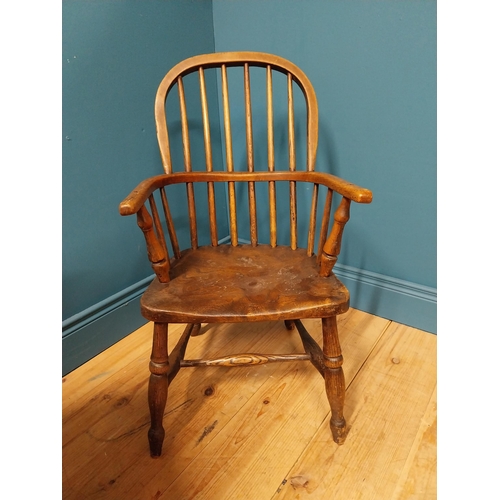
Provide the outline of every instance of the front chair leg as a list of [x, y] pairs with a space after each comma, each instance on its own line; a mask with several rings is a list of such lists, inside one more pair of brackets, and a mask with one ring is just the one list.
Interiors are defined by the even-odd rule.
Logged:
[[168, 372], [169, 368], [168, 353], [168, 323], [155, 323], [154, 328], [152, 352], [149, 368], [151, 373], [149, 383], [148, 396], [151, 420], [151, 426], [148, 434], [151, 457], [160, 457], [165, 433], [162, 423], [168, 392]]
[[346, 422], [343, 415], [343, 411], [345, 396], [345, 383], [342, 365], [343, 361], [337, 328], [336, 317], [322, 318], [323, 340], [323, 354], [325, 369], [324, 369], [326, 392], [330, 404], [332, 415], [330, 422], [330, 426], [334, 441], [340, 445], [344, 443], [346, 436]]

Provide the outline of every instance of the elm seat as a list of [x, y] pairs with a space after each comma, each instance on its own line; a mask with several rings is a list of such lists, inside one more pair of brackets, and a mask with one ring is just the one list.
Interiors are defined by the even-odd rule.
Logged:
[[228, 244], [215, 247], [207, 246], [184, 251], [180, 259], [173, 262], [170, 269], [170, 282], [162, 283], [156, 278], [145, 292], [141, 300], [141, 312], [148, 320], [172, 323], [210, 323], [214, 321], [233, 322], [277, 320], [286, 315], [296, 319], [337, 315], [346, 312], [349, 306], [349, 291], [333, 274], [328, 277], [319, 276], [316, 256], [308, 256], [305, 249], [292, 250], [284, 246], [273, 248], [268, 245], [244, 245], [233, 247]]
[[[318, 138], [318, 109], [314, 89], [305, 74], [291, 62], [274, 55], [256, 52], [229, 52], [195, 56], [179, 63], [168, 72], [160, 83], [155, 99], [155, 117], [159, 148], [164, 174], [144, 179], [120, 205], [120, 215], [135, 215], [145, 238], [148, 257], [156, 276], [142, 297], [141, 311], [145, 318], [154, 322], [148, 396], [151, 424], [148, 434], [151, 457], [160, 457], [165, 434], [163, 419], [170, 385], [181, 368], [211, 366], [246, 366], [274, 362], [310, 361], [324, 379], [326, 396], [331, 408], [330, 428], [336, 444], [344, 444], [347, 428], [343, 413], [345, 390], [342, 353], [338, 335], [336, 317], [349, 309], [349, 292], [332, 272], [340, 251], [344, 227], [349, 219], [351, 202], [371, 203], [372, 192], [328, 173], [314, 171]], [[288, 330], [297, 329], [305, 353], [233, 353], [214, 359], [185, 360], [186, 347], [191, 336], [199, 331], [201, 323], [273, 321], [282, 321]], [[302, 325], [302, 318], [321, 318], [324, 345], [319, 346]], [[186, 323], [185, 331], [171, 351], [168, 345], [168, 327], [169, 323]], [[235, 125], [239, 110], [242, 119]]]

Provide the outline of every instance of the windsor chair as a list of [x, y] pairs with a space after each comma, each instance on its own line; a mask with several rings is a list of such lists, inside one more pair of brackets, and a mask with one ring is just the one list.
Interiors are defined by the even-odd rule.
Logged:
[[[160, 457], [165, 433], [162, 423], [170, 384], [181, 368], [197, 366], [245, 366], [273, 362], [306, 360], [311, 362], [323, 377], [331, 412], [330, 425], [334, 441], [342, 445], [346, 436], [346, 424], [343, 414], [345, 390], [341, 350], [335, 317], [349, 309], [349, 292], [332, 271], [340, 251], [343, 229], [348, 220], [351, 201], [370, 204], [373, 193], [332, 175], [314, 171], [318, 136], [318, 109], [314, 89], [306, 76], [297, 66], [278, 56], [255, 52], [231, 52], [195, 56], [181, 62], [171, 69], [160, 83], [155, 102], [155, 116], [160, 154], [165, 173], [142, 181], [120, 205], [120, 215], [135, 215], [145, 238], [149, 260], [156, 276], [141, 298], [141, 314], [154, 324], [148, 395], [151, 421], [148, 435], [151, 457]], [[230, 354], [216, 359], [184, 360], [188, 339], [199, 331], [201, 323], [279, 321], [289, 330], [297, 329], [305, 349], [303, 354]], [[215, 88], [219, 87], [225, 156], [217, 156], [213, 141], [218, 132], [211, 124], [206, 75], [215, 72]], [[275, 107], [276, 83], [280, 78], [283, 83], [286, 105], [285, 132], [288, 137], [285, 168], [279, 169], [275, 152], [285, 143], [277, 141]], [[189, 242], [183, 245], [176, 225], [180, 204], [170, 191], [182, 184], [187, 211], [186, 223], [189, 227]], [[264, 90], [262, 99], [265, 116], [259, 120], [253, 115], [250, 77], [254, 80], [257, 67]], [[300, 161], [296, 118], [296, 94], [305, 102], [304, 161]], [[185, 81], [195, 76], [201, 117], [198, 121], [190, 116]], [[322, 318], [323, 348], [311, 337], [300, 320], [305, 318]], [[170, 355], [168, 347], [168, 323], [187, 323], [186, 329]], [[230, 98], [229, 71], [239, 71], [241, 103], [236, 106]], [[244, 136], [246, 161], [238, 161], [233, 144], [233, 131]], [[165, 105], [173, 88], [179, 118], [169, 130], [168, 124], [172, 108]], [[311, 208], [300, 212], [303, 200], [298, 194], [298, 185], [308, 185]], [[227, 212], [228, 242], [221, 241], [221, 205]], [[200, 154], [193, 151], [193, 134], [197, 131], [201, 137], [203, 165], [199, 161]], [[229, 102], [242, 110], [243, 122], [236, 129]], [[175, 133], [182, 138], [181, 156], [170, 145]], [[239, 232], [247, 220], [250, 239], [244, 243]], [[283, 206], [282, 193], [289, 215], [284, 223], [278, 213]], [[256, 129], [263, 130], [264, 140], [254, 147]], [[316, 224], [319, 199], [324, 200], [321, 222]], [[265, 189], [265, 198], [257, 203], [258, 187]], [[332, 202], [339, 199], [331, 225]], [[200, 198], [198, 185], [205, 185], [204, 198]], [[247, 206], [246, 219], [241, 218], [242, 205]], [[280, 231], [288, 238], [286, 244], [281, 244]], [[267, 161], [262, 162], [262, 152], [267, 146]], [[207, 217], [204, 225], [196, 222], [203, 216]], [[258, 232], [258, 226], [267, 230]]]

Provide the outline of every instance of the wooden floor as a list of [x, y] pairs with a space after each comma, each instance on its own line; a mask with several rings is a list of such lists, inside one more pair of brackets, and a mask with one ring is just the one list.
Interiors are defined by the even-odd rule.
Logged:
[[[345, 444], [339, 447], [332, 440], [329, 428], [329, 408], [321, 376], [309, 362], [278, 363], [243, 368], [183, 368], [171, 385], [164, 420], [167, 433], [162, 458], [150, 459], [147, 438], [149, 415], [147, 403], [148, 367], [152, 326], [148, 324], [65, 377], [63, 381], [63, 499], [154, 499], [173, 500], [202, 499], [227, 500], [337, 499], [341, 500], [372, 499], [436, 499], [436, 336], [352, 309], [339, 318], [339, 331], [343, 352], [347, 392], [345, 414], [349, 430]], [[282, 323], [204, 325], [200, 335], [190, 341], [186, 358], [202, 358], [237, 352], [302, 352], [302, 346], [297, 331], [288, 332]], [[304, 325], [321, 346], [321, 320], [305, 320]], [[171, 325], [171, 347], [183, 331], [184, 325]]]

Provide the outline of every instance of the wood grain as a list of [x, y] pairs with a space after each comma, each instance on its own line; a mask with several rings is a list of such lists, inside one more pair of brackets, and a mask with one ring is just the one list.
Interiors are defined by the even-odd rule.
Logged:
[[[166, 453], [157, 461], [138, 459], [148, 452], [145, 436], [149, 422], [147, 407], [147, 361], [149, 356], [150, 342], [148, 338], [146, 353], [142, 353], [143, 359], [134, 361], [134, 371], [127, 365], [105, 384], [99, 386], [90, 399], [85, 399], [73, 407], [72, 417], [64, 421], [63, 461], [66, 475], [72, 479], [64, 498], [85, 498], [92, 493], [106, 498], [109, 483], [115, 484], [120, 476], [119, 487], [113, 490], [139, 495], [142, 485], [168, 464], [168, 473], [163, 480], [171, 480], [186, 467], [186, 459], [190, 460], [200, 452], [213, 436], [217, 434], [267, 377], [268, 370], [261, 370], [257, 367], [251, 368], [253, 374], [239, 370], [220, 368], [206, 368], [202, 371], [184, 370], [179, 373], [171, 387], [164, 422], [167, 433], [165, 443]], [[194, 358], [222, 354], [228, 350], [249, 350], [272, 351], [280, 347], [291, 352], [301, 352], [300, 340], [293, 341], [282, 323], [264, 323], [259, 330], [249, 325], [215, 325], [209, 328], [208, 332], [192, 340], [188, 347], [187, 356]], [[218, 424], [211, 434], [200, 440], [204, 429], [216, 420]], [[136, 472], [130, 476], [120, 472], [123, 467], [132, 469]], [[243, 384], [240, 378], [244, 379], [245, 391], [235, 390]], [[100, 355], [102, 365], [106, 364], [105, 357]], [[137, 484], [136, 473], [141, 477], [141, 483]], [[262, 329], [270, 334], [262, 337]], [[118, 458], [110, 462], [109, 456]], [[276, 335], [280, 330], [285, 336]], [[179, 327], [178, 336], [183, 331]]]
[[[166, 432], [164, 455], [155, 461], [149, 457], [146, 433], [150, 421], [146, 403], [151, 324], [147, 325], [70, 374], [63, 384], [63, 400], [70, 399], [63, 414], [63, 499], [95, 498], [197, 498], [202, 499], [225, 498], [247, 499], [312, 498], [334, 498], [413, 499], [430, 500], [435, 498], [435, 354], [436, 338], [432, 335], [351, 309], [338, 318], [339, 336], [345, 360], [346, 416], [350, 430], [345, 444], [340, 447], [332, 442], [328, 423], [330, 411], [321, 376], [309, 363], [277, 363], [238, 369], [219, 367], [181, 370], [171, 385], [164, 420]], [[202, 325], [200, 334], [190, 341], [186, 355], [191, 358], [216, 357], [227, 352], [275, 352], [278, 348], [297, 353], [304, 350], [298, 334], [286, 329], [282, 321], [250, 324]], [[322, 343], [321, 320], [302, 320], [317, 342]], [[185, 325], [171, 325], [171, 345], [181, 336]]]
[[420, 426], [392, 497], [392, 500], [413, 500], [425, 498], [437, 498], [437, 459], [436, 455], [437, 441], [437, 390], [435, 388]]
[[[436, 385], [436, 337], [402, 325], [392, 323], [347, 391], [345, 412], [350, 429], [345, 446], [334, 448], [327, 442], [328, 425], [325, 421], [287, 477], [287, 484], [280, 493], [279, 498], [299, 498], [329, 499], [334, 498], [379, 499], [390, 498], [396, 492], [401, 491], [400, 479], [405, 472], [407, 477], [415, 470], [412, 461], [417, 455], [412, 452], [414, 443], [429, 419], [429, 407]], [[434, 498], [435, 486], [430, 484], [416, 498]], [[436, 463], [426, 464], [431, 470], [428, 477], [434, 477], [432, 470]], [[431, 445], [431, 455], [435, 453], [435, 447]], [[409, 483], [405, 480], [402, 491]]]
[[171, 172], [170, 144], [168, 138], [167, 119], [165, 105], [167, 94], [178, 81], [179, 76], [183, 77], [199, 70], [201, 66], [203, 69], [239, 66], [242, 67], [246, 63], [252, 66], [267, 68], [271, 71], [278, 71], [287, 75], [292, 75], [295, 81], [303, 93], [308, 107], [307, 122], [307, 171], [314, 170], [318, 137], [318, 110], [317, 101], [314, 89], [304, 72], [294, 64], [284, 58], [271, 54], [256, 52], [221, 52], [194, 56], [178, 63], [165, 75], [158, 88], [155, 101], [155, 120], [162, 161], [166, 174]]
[[[190, 465], [158, 498], [246, 498], [269, 498], [295, 461], [297, 456], [314, 434], [319, 424], [329, 413], [328, 401], [325, 395], [323, 379], [312, 366], [305, 364], [294, 366], [288, 363], [262, 366], [268, 374], [262, 385], [256, 389], [234, 418], [227, 423], [223, 432], [219, 431]], [[373, 346], [373, 342], [380, 336], [380, 332], [389, 322], [372, 316], [371, 340], [364, 343], [365, 355]], [[321, 322], [316, 320], [304, 320], [305, 325], [317, 342], [321, 342], [322, 335]], [[352, 348], [355, 343], [351, 341], [360, 334], [354, 324], [354, 329], [344, 328], [341, 340]], [[351, 363], [345, 375], [350, 379], [360, 367]], [[353, 312], [344, 320], [356, 322], [357, 311]], [[335, 446], [330, 435], [330, 446]], [[207, 420], [217, 420], [215, 415]], [[198, 471], [194, 475], [189, 469]]]
[[272, 172], [194, 172], [188, 173], [180, 172], [173, 174], [165, 174], [152, 177], [144, 180], [119, 204], [120, 215], [131, 215], [136, 213], [148, 198], [152, 192], [163, 186], [193, 182], [245, 182], [296, 181], [316, 183], [326, 186], [345, 197], [359, 203], [372, 203], [372, 194], [370, 190], [363, 188], [330, 174], [315, 172], [299, 172], [274, 171]]
[[319, 277], [315, 257], [309, 257], [304, 249], [293, 250], [284, 246], [273, 248], [267, 245], [260, 245], [256, 248], [249, 245], [232, 246], [222, 245], [216, 247], [202, 247], [184, 252], [182, 259], [172, 262], [170, 283], [165, 284], [155, 279], [141, 299], [141, 313], [150, 321], [199, 323], [206, 322], [236, 322], [325, 317], [346, 312], [349, 304], [349, 293], [345, 287], [333, 274], [327, 278]]
[[[156, 94], [155, 115], [161, 157], [166, 174], [143, 180], [120, 205], [121, 215], [135, 215], [145, 237], [149, 259], [157, 277], [141, 298], [141, 313], [154, 323], [149, 389], [139, 370], [113, 374], [91, 395], [87, 393], [66, 408], [63, 445], [65, 492], [66, 498], [277, 498], [410, 498], [435, 492], [432, 462], [435, 421], [435, 365], [429, 335], [382, 319], [349, 310], [349, 293], [332, 272], [338, 256], [351, 202], [371, 203], [372, 192], [329, 174], [314, 172], [318, 132], [318, 111], [313, 87], [303, 72], [289, 61], [256, 51], [199, 55], [177, 64], [163, 79]], [[219, 72], [226, 152], [222, 165], [213, 165], [205, 70]], [[286, 75], [289, 118], [284, 120], [280, 138], [288, 132], [289, 165], [274, 168], [273, 71]], [[242, 165], [239, 151], [234, 162], [230, 100], [227, 67], [243, 75], [247, 166]], [[190, 138], [193, 122], [183, 79], [192, 73], [199, 77], [202, 120], [206, 165], [192, 164]], [[180, 249], [167, 200], [177, 184], [185, 184], [191, 245]], [[177, 86], [184, 164], [172, 166], [165, 103], [170, 90]], [[290, 218], [290, 245], [277, 245], [276, 183], [287, 183]], [[194, 183], [206, 183], [211, 245], [199, 247]], [[306, 163], [297, 165], [294, 90], [306, 100]], [[260, 181], [268, 184], [270, 245], [258, 240], [256, 185]], [[227, 215], [231, 245], [218, 245], [215, 182], [227, 184]], [[250, 76], [255, 65], [266, 70], [266, 110], [263, 117], [253, 117]], [[299, 181], [313, 188], [306, 248], [299, 248], [298, 208], [306, 207], [297, 197]], [[246, 183], [251, 245], [240, 245], [237, 219], [240, 215], [235, 184]], [[267, 170], [254, 150], [253, 121], [267, 123]], [[327, 192], [320, 232], [316, 234], [317, 203], [320, 189]], [[330, 227], [333, 191], [342, 196]], [[152, 462], [145, 452], [145, 431], [148, 425]], [[153, 196], [161, 198], [166, 221], [162, 221]], [[174, 259], [168, 257], [166, 234], [170, 236]], [[188, 323], [182, 335], [173, 327], [176, 323]], [[151, 421], [140, 401], [149, 400]], [[315, 239], [319, 239], [318, 258], [314, 254]], [[131, 360], [126, 368], [139, 365]]]

